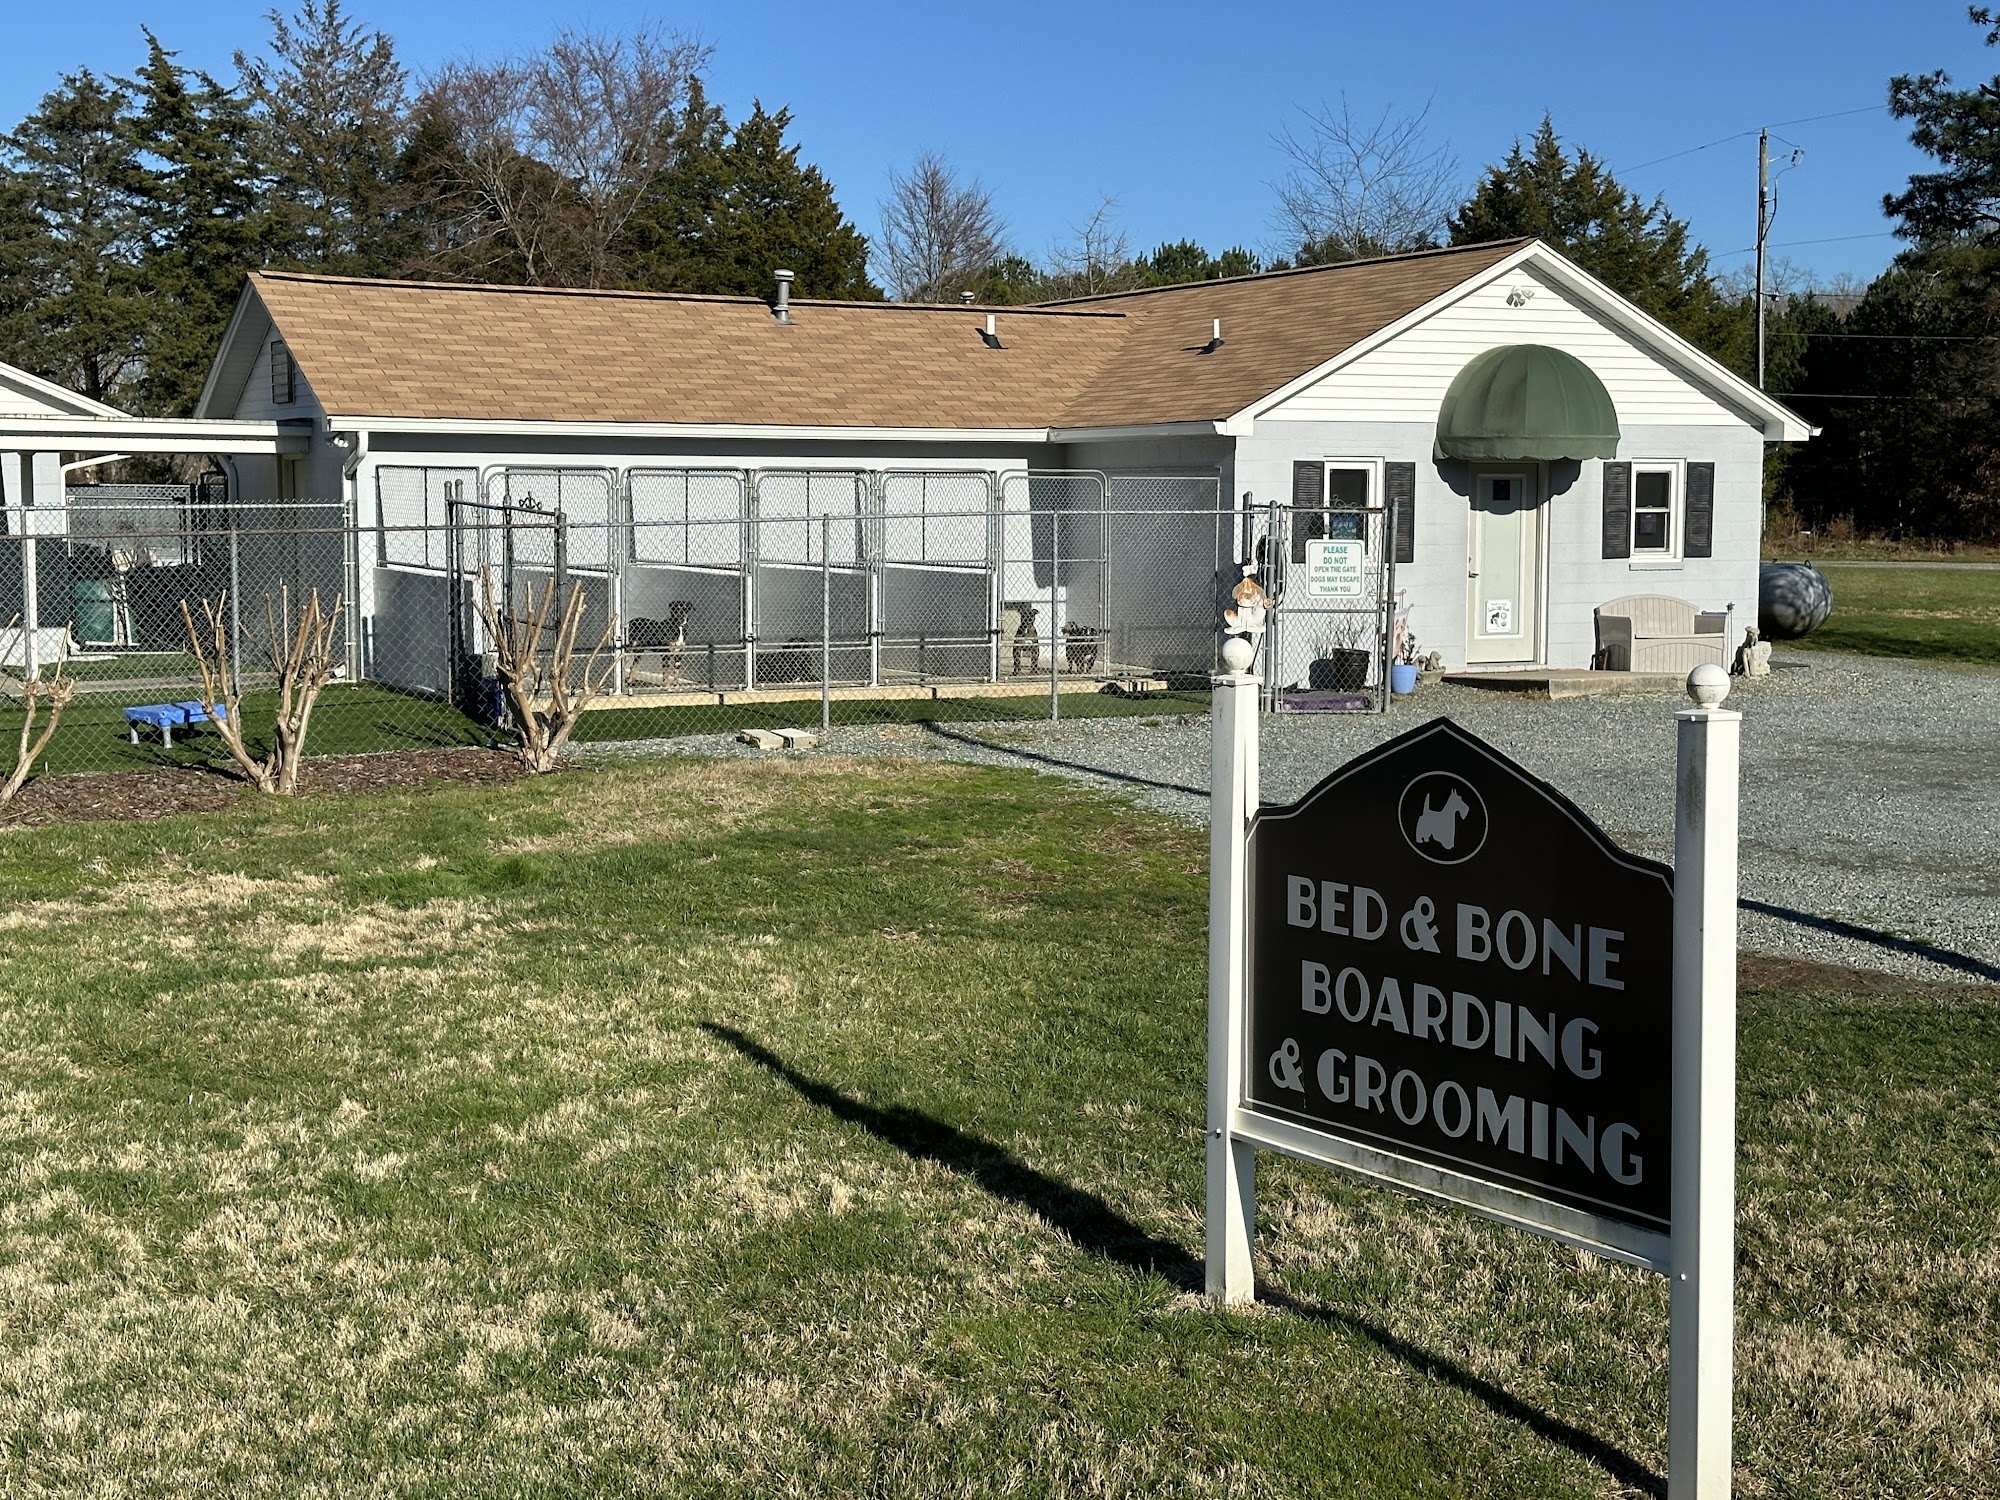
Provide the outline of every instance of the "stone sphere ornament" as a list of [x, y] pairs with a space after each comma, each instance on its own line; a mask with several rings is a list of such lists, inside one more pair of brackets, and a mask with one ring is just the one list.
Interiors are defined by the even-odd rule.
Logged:
[[1833, 593], [1827, 577], [1807, 563], [1763, 563], [1760, 572], [1758, 619], [1760, 635], [1766, 639], [1795, 639], [1805, 636], [1826, 622], [1833, 608]]
[[1246, 636], [1233, 635], [1225, 638], [1221, 650], [1223, 665], [1232, 673], [1242, 673], [1248, 671], [1255, 657], [1257, 645]]
[[1699, 708], [1715, 708], [1726, 698], [1730, 691], [1730, 676], [1725, 668], [1713, 662], [1705, 662], [1696, 666], [1689, 674], [1686, 684], [1687, 694]]

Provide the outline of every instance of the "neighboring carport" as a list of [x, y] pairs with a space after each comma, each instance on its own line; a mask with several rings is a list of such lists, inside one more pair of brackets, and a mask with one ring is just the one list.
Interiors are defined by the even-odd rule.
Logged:
[[[307, 451], [312, 435], [307, 425], [270, 422], [133, 417], [104, 410], [105, 415], [76, 413], [0, 414], [0, 536], [16, 539], [19, 551], [19, 613], [23, 634], [23, 669], [33, 672], [43, 660], [38, 541], [64, 539], [71, 531], [65, 476], [75, 469], [120, 458], [159, 455], [294, 455]], [[0, 596], [13, 594], [12, 578], [0, 581]], [[15, 612], [0, 610], [0, 627]]]

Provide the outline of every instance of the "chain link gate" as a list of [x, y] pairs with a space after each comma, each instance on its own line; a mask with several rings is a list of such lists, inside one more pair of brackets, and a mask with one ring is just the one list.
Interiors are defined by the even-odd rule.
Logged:
[[448, 606], [448, 625], [451, 702], [463, 713], [484, 724], [505, 724], [507, 712], [482, 611], [483, 591], [490, 589], [495, 610], [501, 617], [534, 611], [552, 580], [554, 588], [553, 612], [563, 607], [570, 585], [566, 521], [562, 511], [519, 504], [454, 498], [447, 502], [446, 571], [452, 583]]
[[1261, 565], [1260, 578], [1274, 602], [1264, 646], [1265, 706], [1271, 712], [1386, 712], [1391, 694], [1389, 668], [1394, 620], [1394, 517], [1388, 508], [1320, 509], [1272, 503], [1251, 554]]

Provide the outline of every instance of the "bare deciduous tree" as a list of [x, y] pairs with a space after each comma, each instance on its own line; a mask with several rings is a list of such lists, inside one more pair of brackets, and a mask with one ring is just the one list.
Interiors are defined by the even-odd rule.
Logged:
[[608, 650], [616, 634], [616, 615], [608, 616], [598, 640], [578, 664], [578, 642], [586, 603], [582, 582], [572, 584], [551, 635], [550, 618], [556, 596], [555, 577], [547, 579], [538, 600], [525, 611], [498, 605], [490, 571], [481, 571], [478, 606], [494, 656], [496, 675], [505, 696], [517, 739], [516, 754], [529, 773], [552, 772], [579, 717], [607, 685], [617, 660]]
[[450, 205], [460, 220], [455, 237], [461, 248], [485, 246], [513, 259], [530, 285], [605, 286], [617, 282], [617, 246], [634, 211], [675, 165], [690, 89], [711, 52], [703, 43], [652, 27], [621, 35], [566, 30], [541, 54], [489, 64], [449, 63], [429, 79], [419, 103], [420, 117], [450, 143], [425, 161], [423, 174], [438, 205]]
[[262, 792], [295, 796], [315, 704], [338, 664], [335, 646], [345, 598], [337, 593], [330, 610], [323, 610], [316, 588], [294, 619], [287, 590], [282, 590], [276, 604], [265, 595], [266, 632], [264, 646], [279, 687], [272, 749], [262, 758], [252, 755], [247, 745], [240, 696], [230, 671], [229, 615], [226, 592], [218, 601], [200, 600], [204, 618], [199, 627], [185, 598], [180, 607], [203, 683], [202, 704], [231, 757], [247, 780]]
[[1087, 297], [1125, 289], [1140, 282], [1140, 269], [1133, 259], [1128, 238], [1115, 219], [1117, 197], [1105, 194], [1082, 224], [1073, 225], [1070, 241], [1051, 245], [1046, 276], [1050, 298]]
[[[69, 676], [64, 659], [59, 656], [52, 677], [42, 678], [39, 667], [22, 678], [19, 702], [24, 712], [13, 767], [0, 786], [0, 806], [6, 806], [15, 796], [48, 746], [76, 689], [75, 680]], [[0, 633], [0, 664], [6, 663], [17, 650], [25, 647], [25, 634], [18, 615]], [[48, 711], [38, 734], [35, 723], [44, 704]]]
[[889, 197], [880, 204], [880, 231], [872, 248], [878, 272], [898, 301], [954, 301], [961, 291], [970, 290], [1007, 252], [1005, 229], [993, 206], [990, 194], [976, 181], [962, 184], [946, 159], [939, 153], [925, 150], [904, 173], [891, 172]]
[[1441, 242], [1459, 196], [1459, 165], [1446, 144], [1432, 144], [1427, 133], [1428, 104], [1414, 114], [1397, 115], [1387, 108], [1373, 122], [1355, 119], [1344, 97], [1337, 112], [1323, 101], [1317, 111], [1300, 109], [1301, 123], [1287, 126], [1273, 139], [1290, 163], [1283, 178], [1276, 184], [1280, 226], [1294, 241], [1302, 265], [1428, 248]]

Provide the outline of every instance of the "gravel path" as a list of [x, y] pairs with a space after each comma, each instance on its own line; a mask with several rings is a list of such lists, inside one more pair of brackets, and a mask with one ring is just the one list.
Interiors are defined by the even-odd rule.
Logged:
[[[1746, 949], [1948, 979], [2000, 980], [2000, 672], [1782, 649], [1769, 679], [1736, 682], [1729, 704], [1744, 711], [1741, 940]], [[1678, 703], [1652, 694], [1551, 702], [1436, 684], [1387, 716], [1290, 716], [1266, 720], [1261, 748], [1264, 799], [1289, 802], [1354, 754], [1434, 716], [1448, 715], [1566, 792], [1623, 844], [1640, 853], [1671, 859], [1673, 720]], [[1112, 787], [1173, 818], [1206, 823], [1208, 719], [1189, 717], [835, 729], [821, 753], [917, 755], [1039, 769]], [[758, 753], [718, 737], [591, 747], [591, 753]]]

